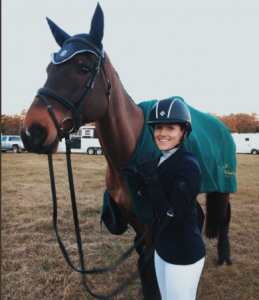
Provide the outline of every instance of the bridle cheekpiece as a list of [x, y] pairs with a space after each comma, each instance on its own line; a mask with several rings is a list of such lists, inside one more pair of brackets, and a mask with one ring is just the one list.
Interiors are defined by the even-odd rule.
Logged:
[[[65, 41], [63, 46], [69, 43], [75, 42], [79, 42], [84, 44], [88, 46], [92, 49], [97, 53], [98, 57], [94, 70], [92, 72], [90, 77], [85, 85], [81, 91], [77, 96], [72, 102], [65, 97], [59, 93], [47, 87], [43, 87], [38, 90], [36, 96], [41, 98], [45, 104], [52, 118], [56, 128], [60, 142], [62, 138], [62, 133], [66, 135], [76, 132], [79, 130], [81, 124], [79, 115], [84, 105], [86, 100], [94, 86], [96, 79], [100, 72], [101, 67], [102, 67], [108, 86], [107, 92], [108, 104], [109, 106], [110, 98], [110, 91], [112, 84], [107, 78], [103, 62], [105, 55], [104, 48], [100, 49], [87, 39], [80, 37], [71, 37]], [[49, 104], [45, 96], [51, 97], [60, 103], [67, 108], [73, 113], [72, 117], [68, 117], [63, 120], [59, 126], [59, 124], [52, 108]], [[70, 120], [74, 122], [72, 129], [68, 130], [64, 130], [62, 126], [66, 120]]]

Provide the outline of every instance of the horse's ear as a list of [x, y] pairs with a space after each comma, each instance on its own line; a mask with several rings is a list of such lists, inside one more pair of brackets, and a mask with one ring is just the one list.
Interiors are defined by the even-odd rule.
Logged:
[[57, 43], [60, 47], [62, 47], [64, 43], [70, 36], [56, 25], [54, 22], [47, 18], [46, 17], [49, 26], [54, 37]]
[[104, 34], [104, 17], [103, 12], [99, 4], [100, 3], [98, 3], [94, 14], [92, 19], [90, 32], [90, 36], [99, 42], [101, 42]]

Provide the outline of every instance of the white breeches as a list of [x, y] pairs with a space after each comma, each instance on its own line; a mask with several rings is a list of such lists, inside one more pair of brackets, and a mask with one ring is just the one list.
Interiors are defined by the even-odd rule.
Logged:
[[204, 264], [205, 257], [193, 264], [189, 265], [176, 265], [165, 262], [155, 251], [155, 268], [159, 289], [161, 294], [162, 300], [195, 300], [198, 284], [200, 277]]

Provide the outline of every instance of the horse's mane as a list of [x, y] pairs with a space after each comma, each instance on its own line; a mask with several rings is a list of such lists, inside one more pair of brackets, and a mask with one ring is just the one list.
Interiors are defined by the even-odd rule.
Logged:
[[136, 105], [136, 104], [129, 94], [128, 94], [123, 85], [120, 79], [119, 75], [115, 69], [114, 70], [119, 80], [121, 85], [129, 98], [132, 102]]

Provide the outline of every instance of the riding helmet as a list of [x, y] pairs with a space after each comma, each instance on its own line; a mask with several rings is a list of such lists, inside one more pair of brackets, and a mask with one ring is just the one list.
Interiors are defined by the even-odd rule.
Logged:
[[155, 124], [160, 124], [165, 123], [174, 124], [185, 125], [185, 132], [187, 132], [187, 138], [192, 130], [191, 120], [191, 116], [188, 108], [186, 104], [179, 99], [180, 98], [174, 97], [176, 98], [171, 98], [158, 101], [151, 109], [149, 119], [147, 123], [151, 126], [154, 127]]

